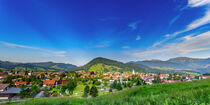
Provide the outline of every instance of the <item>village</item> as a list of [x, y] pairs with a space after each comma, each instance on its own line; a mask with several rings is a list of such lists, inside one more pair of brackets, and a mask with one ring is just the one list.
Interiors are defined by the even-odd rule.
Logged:
[[73, 71], [67, 72], [69, 71], [45, 72], [21, 71], [0, 71], [0, 100], [11, 99], [33, 98], [46, 97], [61, 97], [65, 96], [82, 98], [83, 97], [96, 97], [102, 95], [120, 91], [124, 89], [133, 87], [134, 86], [147, 85], [172, 83], [181, 82], [186, 82], [190, 81], [210, 78], [210, 75], [196, 75], [198, 76], [190, 75], [186, 75], [179, 73], [168, 74], [152, 73], [139, 73], [134, 70], [131, 72], [93, 72], [87, 71]]

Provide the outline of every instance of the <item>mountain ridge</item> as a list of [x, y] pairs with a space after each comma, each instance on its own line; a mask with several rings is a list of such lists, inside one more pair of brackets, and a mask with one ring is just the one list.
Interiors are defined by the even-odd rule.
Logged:
[[147, 66], [151, 68], [162, 69], [176, 70], [193, 71], [203, 73], [210, 72], [209, 68], [210, 62], [210, 58], [198, 58], [182, 57], [178, 57], [174, 58], [170, 58], [169, 60], [162, 61], [164, 60], [152, 60], [136, 61], [127, 62], [129, 63], [139, 65], [139, 64]]
[[50, 61], [48, 62], [44, 62], [28, 63], [13, 62], [7, 61], [1, 61], [0, 59], [0, 67], [1, 69], [10, 70], [27, 70], [42, 71], [49, 71], [47, 70], [54, 71], [61, 71], [59, 70], [70, 71], [74, 70], [78, 67], [75, 65], [63, 63], [55, 63]]
[[[104, 66], [108, 66], [110, 68], [118, 68], [118, 71], [122, 72], [126, 71], [130, 71], [135, 70], [137, 72], [148, 72], [145, 68], [131, 64], [129, 64], [113, 60], [101, 57], [99, 57], [92, 59], [92, 60], [80, 68], [81, 69], [83, 69], [87, 71], [91, 69], [90, 68], [94, 66], [98, 66], [99, 71], [104, 71], [102, 70], [101, 69], [103, 69], [103, 65]], [[101, 66], [99, 68], [98, 64], [99, 65]], [[106, 68], [104, 68], [104, 69], [108, 69]], [[105, 72], [106, 71], [108, 70], [105, 70]], [[108, 71], [110, 71], [109, 69]]]

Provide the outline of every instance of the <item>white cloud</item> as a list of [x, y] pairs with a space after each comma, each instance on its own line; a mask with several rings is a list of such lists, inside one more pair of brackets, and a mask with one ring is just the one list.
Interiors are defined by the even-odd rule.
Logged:
[[172, 34], [168, 34], [164, 36], [166, 36], [166, 38], [153, 44], [153, 47], [159, 46], [160, 45], [171, 39], [180, 34], [194, 29], [198, 28], [202, 26], [210, 23], [210, 0], [188, 0], [188, 6], [193, 8], [194, 7], [198, 7], [206, 5], [206, 10], [203, 17], [200, 18], [195, 20], [189, 24], [187, 26], [184, 30], [178, 31]]
[[209, 50], [210, 50], [210, 31], [206, 32], [196, 36], [190, 35], [185, 36], [177, 40], [178, 42], [169, 43], [163, 46], [164, 47], [156, 48], [152, 48], [148, 49], [145, 51], [138, 51], [129, 53], [136, 57], [141, 57], [139, 58], [154, 56], [158, 56], [162, 54], [169, 56], [172, 55], [181, 55], [188, 54], [194, 52]]
[[105, 44], [103, 45], [96, 45], [95, 48], [100, 48], [109, 47], [109, 45]]
[[36, 50], [47, 53], [48, 54], [50, 54], [54, 56], [62, 57], [66, 57], [66, 53], [68, 52], [64, 51], [58, 51], [45, 49], [37, 47], [24, 45], [11, 43], [0, 41], [0, 45], [1, 44], [7, 47], [18, 48], [22, 48], [27, 49]]
[[130, 48], [130, 46], [123, 46], [122, 48], [126, 49]]
[[188, 6], [191, 7], [197, 7], [206, 5], [210, 4], [210, 0], [188, 0]]
[[11, 47], [25, 48], [30, 49], [41, 49], [37, 47], [28, 46], [17, 44], [10, 43], [6, 42], [0, 41], [0, 43], [6, 46]]
[[204, 16], [203, 17], [192, 22], [192, 23], [187, 26], [186, 31], [192, 30], [206, 24], [210, 23], [210, 7], [206, 12]]
[[138, 26], [138, 24], [142, 21], [138, 20], [140, 21], [136, 21], [129, 24], [128, 27], [130, 27], [132, 30], [136, 30]]
[[102, 48], [109, 47], [111, 42], [109, 41], [102, 41], [104, 42], [100, 42], [99, 44], [92, 47], [90, 48]]
[[141, 36], [139, 34], [136, 38], [136, 40], [140, 40], [141, 38]]

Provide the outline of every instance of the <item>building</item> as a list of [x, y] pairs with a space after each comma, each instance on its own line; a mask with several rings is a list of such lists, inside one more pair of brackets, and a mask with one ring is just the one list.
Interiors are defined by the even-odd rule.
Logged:
[[27, 82], [15, 82], [15, 85], [18, 87], [20, 87], [27, 84]]
[[133, 68], [132, 74], [135, 75], [135, 70]]
[[19, 88], [8, 88], [7, 90], [2, 92], [1, 94], [0, 92], [0, 97], [1, 101], [3, 99], [5, 99], [18, 98], [18, 94], [20, 93], [21, 89]]
[[43, 86], [52, 86], [57, 85], [60, 80], [59, 78], [54, 78], [51, 80], [45, 80], [43, 84]]
[[9, 84], [0, 84], [0, 93], [2, 93], [2, 92], [7, 90], [10, 86]]
[[43, 84], [43, 86], [54, 86], [56, 81], [52, 80], [45, 80]]

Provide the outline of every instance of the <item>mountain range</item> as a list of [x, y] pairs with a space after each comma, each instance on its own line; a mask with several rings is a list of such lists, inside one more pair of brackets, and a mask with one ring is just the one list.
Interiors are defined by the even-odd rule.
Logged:
[[7, 70], [23, 70], [23, 71], [27, 70], [42, 71], [58, 71], [62, 70], [67, 71], [72, 71], [76, 70], [77, 66], [76, 65], [61, 63], [47, 62], [31, 63], [22, 63], [14, 62], [4, 61], [0, 61], [0, 69]]
[[131, 64], [140, 65], [138, 66], [144, 65], [148, 67], [152, 70], [155, 71], [155, 70], [168, 71], [190, 71], [202, 73], [210, 72], [210, 58], [206, 59], [193, 58], [183, 57], [175, 57], [177, 58], [172, 58], [168, 60], [164, 61], [160, 60], [151, 60], [139, 61], [135, 61], [127, 62]]
[[114, 71], [125, 72], [134, 70], [137, 72], [162, 72], [166, 73], [181, 72], [185, 73], [186, 72], [205, 73], [210, 72], [210, 58], [206, 59], [190, 58], [186, 57], [182, 57], [172, 58], [168, 60], [164, 61], [160, 60], [152, 60], [136, 61], [132, 61], [125, 63], [100, 57], [99, 57], [92, 60], [86, 64], [80, 67], [77, 67], [76, 65], [61, 63], [48, 62], [28, 63], [21, 63], [5, 61], [0, 61], [0, 69], [7, 70], [25, 70], [44, 71], [61, 71], [59, 70], [66, 71], [73, 71], [77, 70], [94, 71], [101, 72]]

